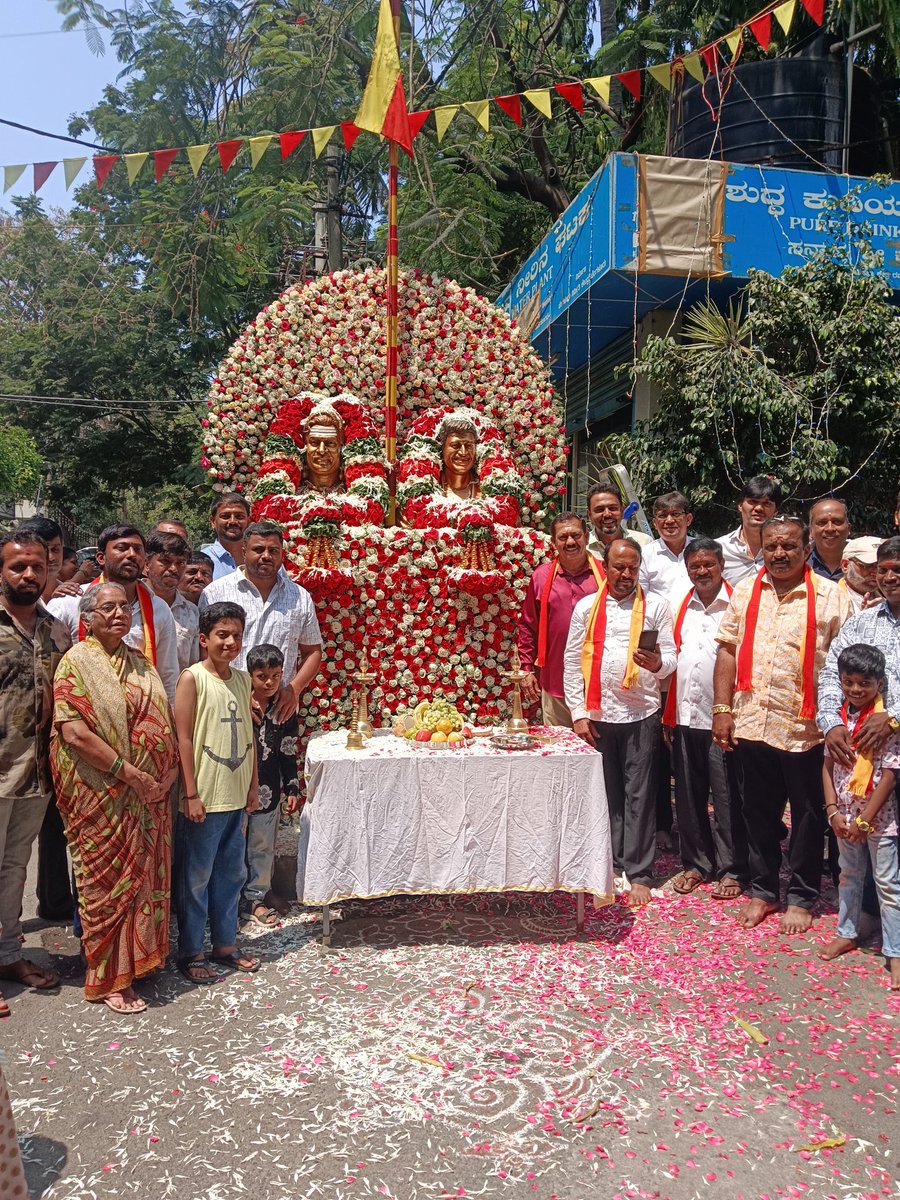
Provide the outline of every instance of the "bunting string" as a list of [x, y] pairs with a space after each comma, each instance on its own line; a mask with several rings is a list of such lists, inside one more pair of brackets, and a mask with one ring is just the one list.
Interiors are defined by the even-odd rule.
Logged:
[[[648, 79], [669, 92], [688, 75], [702, 84], [710, 73], [720, 79], [737, 63], [746, 37], [752, 37], [765, 54], [771, 49], [774, 18], [786, 37], [789, 33], [799, 4], [817, 26], [824, 22], [824, 0], [777, 0], [717, 40], [665, 63], [579, 80], [567, 80], [524, 92], [445, 104], [408, 113], [411, 138], [419, 135], [431, 116], [439, 145], [461, 110], [485, 132], [489, 132], [492, 105], [517, 126], [522, 127], [524, 111], [536, 113], [546, 120], [553, 120], [562, 110], [553, 108], [554, 97], [579, 114], [584, 112], [586, 86], [608, 106], [611, 84], [614, 79], [639, 103]], [[286, 161], [308, 137], [316, 160], [339, 129], [345, 151], [350, 151], [363, 129], [347, 120], [316, 128], [252, 135], [201, 144], [119, 154], [109, 153], [28, 164], [15, 164], [3, 166], [3, 193], [10, 191], [30, 166], [32, 190], [37, 194], [62, 161], [66, 190], [72, 187], [90, 160], [97, 187], [101, 188], [117, 164], [124, 163], [127, 183], [133, 185], [151, 160], [154, 180], [159, 184], [180, 156], [185, 156], [195, 178], [206, 161], [216, 162], [224, 175], [246, 149], [252, 171], [275, 148]]]

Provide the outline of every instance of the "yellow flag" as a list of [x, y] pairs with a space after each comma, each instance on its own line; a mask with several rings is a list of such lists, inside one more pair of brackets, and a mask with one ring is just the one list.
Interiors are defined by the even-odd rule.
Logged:
[[462, 106], [476, 121], [486, 132], [489, 131], [489, 102], [486, 98], [478, 101], [466, 102]]
[[704, 75], [699, 54], [697, 52], [684, 56], [682, 61], [685, 69], [688, 73], [700, 82], [704, 82]]
[[68, 158], [63, 160], [65, 184], [66, 190], [70, 187], [83, 168], [87, 160], [85, 156], [80, 158]]
[[336, 125], [313, 128], [311, 133], [316, 159], [318, 158], [327, 144], [337, 127]]
[[673, 84], [671, 74], [671, 63], [647, 67], [648, 72], [654, 80], [669, 91], [672, 90]]
[[133, 183], [136, 177], [149, 156], [149, 152], [139, 152], [124, 155], [128, 182], [129, 184]]
[[610, 97], [610, 90], [611, 76], [607, 75], [600, 77], [590, 78], [585, 81], [592, 88], [605, 104], [609, 105]]
[[15, 183], [23, 173], [27, 164], [19, 164], [21, 165], [7, 166], [4, 167], [4, 192], [8, 191]]
[[188, 146], [186, 149], [187, 156], [195, 178], [198, 174], [199, 170], [210, 148], [211, 143]]
[[248, 139], [251, 159], [251, 168], [255, 169], [258, 163], [268, 148], [272, 140], [272, 134], [263, 136], [253, 137]]
[[724, 37], [724, 39], [733, 57], [737, 53], [738, 48], [741, 44], [743, 36], [743, 28], [741, 26]]
[[796, 9], [796, 0], [786, 0], [786, 3], [784, 3], [774, 10], [774, 14], [785, 34], [789, 33], [793, 20]]
[[403, 146], [412, 155], [412, 139], [403, 85], [400, 60], [390, 0], [380, 0], [378, 23], [371, 67], [361, 103], [354, 122], [358, 128], [381, 135]]
[[552, 119], [552, 110], [550, 93], [549, 89], [539, 89], [535, 90], [524, 91], [524, 95], [534, 107], [548, 119]]
[[437, 141], [440, 144], [447, 129], [451, 123], [459, 108], [459, 105], [448, 105], [437, 107], [434, 111], [434, 115], [437, 134]]

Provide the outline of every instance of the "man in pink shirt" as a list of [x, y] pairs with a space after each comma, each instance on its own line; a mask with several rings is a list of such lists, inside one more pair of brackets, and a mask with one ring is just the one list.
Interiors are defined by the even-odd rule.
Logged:
[[587, 528], [585, 520], [573, 511], [557, 515], [551, 525], [551, 539], [557, 557], [542, 564], [536, 569], [529, 583], [518, 624], [518, 645], [522, 668], [529, 673], [522, 686], [523, 698], [529, 703], [541, 702], [543, 724], [572, 728], [572, 719], [564, 700], [563, 679], [563, 658], [573, 610], [582, 598], [597, 591], [603, 579], [603, 566], [587, 552]]

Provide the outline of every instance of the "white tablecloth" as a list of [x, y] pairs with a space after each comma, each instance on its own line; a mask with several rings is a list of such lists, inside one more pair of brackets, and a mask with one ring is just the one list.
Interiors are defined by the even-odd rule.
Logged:
[[554, 743], [526, 752], [499, 751], [480, 741], [465, 750], [422, 749], [386, 733], [374, 736], [363, 751], [347, 751], [345, 731], [316, 734], [308, 744], [305, 769], [308, 799], [302, 813], [298, 857], [297, 894], [306, 904], [323, 905], [351, 897], [369, 898], [399, 894], [466, 893], [482, 891], [586, 891], [613, 900], [610, 836], [601, 757], [569, 732], [558, 729]]

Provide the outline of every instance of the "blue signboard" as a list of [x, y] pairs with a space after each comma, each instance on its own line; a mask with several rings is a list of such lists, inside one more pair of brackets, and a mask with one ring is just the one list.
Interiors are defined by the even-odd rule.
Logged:
[[[867, 179], [732, 163], [725, 188], [723, 263], [727, 275], [738, 282], [747, 278], [751, 267], [779, 276], [787, 266], [797, 266], [836, 238], [853, 242], [863, 234], [880, 257], [884, 274], [893, 288], [900, 290], [900, 181], [880, 184]], [[611, 296], [623, 281], [612, 273], [633, 272], [637, 241], [637, 156], [618, 152], [610, 156], [540, 243], [497, 302], [515, 317], [530, 304], [539, 307], [536, 324], [532, 316], [533, 339], [544, 332], [590, 289], [601, 304], [607, 290]], [[639, 278], [649, 304], [640, 308], [653, 307], [653, 276], [643, 275]], [[844, 197], [850, 211], [834, 211], [831, 204]], [[635, 316], [631, 310], [619, 322], [623, 330]], [[615, 336], [614, 318], [605, 339]]]

